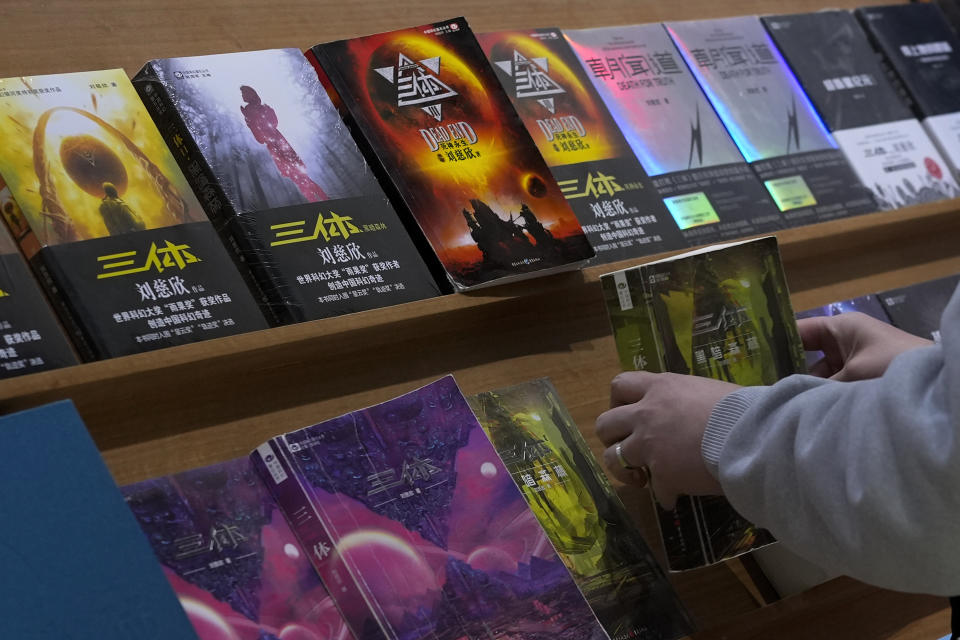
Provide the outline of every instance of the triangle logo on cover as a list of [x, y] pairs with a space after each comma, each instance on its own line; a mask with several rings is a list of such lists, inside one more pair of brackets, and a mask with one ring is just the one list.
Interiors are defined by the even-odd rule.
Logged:
[[429, 115], [438, 121], [442, 120], [441, 101], [457, 96], [457, 92], [439, 78], [441, 60], [439, 56], [423, 59], [417, 62], [400, 52], [396, 66], [377, 67], [373, 70], [390, 83], [395, 85], [397, 90], [397, 107], [418, 106]]

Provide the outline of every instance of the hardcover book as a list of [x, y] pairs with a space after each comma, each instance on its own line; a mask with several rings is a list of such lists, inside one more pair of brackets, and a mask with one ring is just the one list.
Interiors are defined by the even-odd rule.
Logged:
[[356, 639], [376, 639], [545, 638], [597, 640], [607, 637], [451, 377], [447, 377], [396, 399], [272, 439], [250, 455], [255, 467], [272, 494]]
[[878, 209], [869, 190], [862, 184], [833, 139], [757, 17], [743, 16], [723, 19], [667, 23], [666, 28], [741, 152], [769, 192], [790, 227], [873, 211]]
[[954, 177], [958, 179], [960, 166], [960, 40], [936, 4], [918, 3], [858, 8], [855, 13], [874, 46], [882, 55], [887, 67], [907, 100], [952, 170]]
[[762, 17], [764, 25], [861, 181], [870, 188], [879, 208], [885, 210], [959, 196], [960, 191], [938, 150], [891, 83], [878, 61], [873, 49], [853, 15], [840, 9], [812, 13]]
[[462, 290], [577, 267], [595, 255], [580, 225], [526, 129], [521, 122], [465, 20], [460, 18], [403, 30], [317, 45], [311, 51], [340, 99], [340, 103], [395, 196], [399, 207], [406, 208], [422, 229], [456, 289]]
[[[869, 294], [851, 299], [836, 302], [796, 313], [797, 320], [816, 317], [834, 316], [849, 312], [860, 312], [891, 325], [891, 320], [878, 296]], [[808, 369], [820, 360], [824, 354], [820, 351], [806, 351], [805, 356]]]
[[690, 245], [699, 245], [783, 228], [782, 218], [765, 190], [744, 160], [687, 68], [662, 25], [652, 24], [563, 31], [565, 36], [646, 173], [652, 178], [654, 188]]
[[0, 637], [39, 640], [63, 640], [69, 638], [95, 638], [99, 640], [197, 640], [191, 626], [80, 418], [69, 400], [0, 417], [0, 440], [7, 457], [0, 469], [0, 511], [4, 520], [0, 535], [0, 564], [4, 574], [0, 584]]
[[84, 359], [114, 357], [267, 327], [262, 314], [122, 69], [0, 79], [0, 172], [21, 212], [22, 228], [17, 239]]
[[643, 539], [549, 380], [541, 379], [503, 389], [479, 394], [467, 399], [506, 467], [603, 626], [613, 640], [636, 638], [669, 639], [685, 636], [692, 632], [691, 621]]
[[[707, 248], [671, 258], [602, 275], [601, 282], [622, 369], [697, 375], [744, 385], [766, 385], [788, 375], [805, 372], [804, 354], [774, 236], [752, 241]], [[774, 541], [769, 533], [751, 524], [738, 515], [724, 498], [716, 497], [681, 497], [671, 512], [658, 507], [659, 522], [671, 570], [692, 569], [732, 557]]]
[[685, 247], [687, 243], [577, 59], [558, 29], [549, 28], [523, 31], [505, 31], [477, 35], [478, 39], [504, 88], [582, 225], [601, 262], [610, 262]]
[[939, 342], [940, 338], [940, 321], [944, 310], [960, 283], [960, 274], [928, 281], [901, 288], [885, 291], [877, 294], [885, 309], [893, 325], [912, 334]]
[[31, 272], [8, 229], [16, 234], [25, 231], [23, 215], [0, 177], [0, 206], [5, 224], [0, 222], [0, 379], [77, 364], [76, 357], [41, 289]]
[[439, 294], [437, 285], [365, 161], [309, 62], [296, 48], [152, 60], [134, 77], [134, 85], [190, 182], [242, 267], [249, 269], [276, 322], [285, 322], [315, 319], [425, 298]]
[[246, 457], [203, 468], [196, 469], [123, 487], [124, 496], [163, 567], [164, 572], [201, 640], [340, 640], [349, 637], [345, 624], [270, 494], [252, 468]]

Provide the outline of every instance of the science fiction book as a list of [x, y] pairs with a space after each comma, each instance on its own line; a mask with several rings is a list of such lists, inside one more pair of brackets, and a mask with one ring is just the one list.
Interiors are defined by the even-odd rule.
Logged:
[[597, 262], [609, 262], [686, 247], [687, 243], [576, 57], [558, 29], [548, 28], [523, 31], [506, 31], [483, 34], [477, 36], [502, 85], [543, 156], [597, 253]]
[[833, 139], [757, 17], [742, 16], [732, 18], [667, 23], [665, 27], [742, 154], [767, 189], [790, 227], [874, 211], [878, 209], [869, 190], [862, 184]]
[[500, 637], [600, 640], [607, 637], [452, 378], [447, 377], [395, 399], [272, 439], [250, 455], [255, 467], [282, 510], [356, 639], [412, 640], [427, 637], [439, 640]]
[[479, 394], [467, 400], [503, 462], [609, 636], [614, 640], [635, 638], [670, 639], [689, 635], [693, 628], [689, 617], [582, 436], [549, 380], [540, 379], [503, 389]]
[[[876, 295], [870, 294], [851, 299], [836, 302], [823, 306], [797, 312], [796, 316], [798, 320], [815, 317], [834, 316], [849, 312], [860, 312], [871, 316], [888, 324], [892, 324], [890, 318], [880, 300]], [[807, 369], [809, 369], [823, 357], [823, 351], [805, 351]]]
[[960, 192], [941, 155], [888, 79], [873, 49], [853, 15], [847, 11], [829, 10], [814, 13], [761, 17], [770, 35], [862, 183], [870, 188], [879, 208], [885, 210], [959, 196]]
[[5, 223], [0, 223], [0, 379], [77, 364], [76, 357], [56, 317], [18, 248], [8, 229], [18, 232], [24, 229], [23, 215], [0, 177], [0, 207]]
[[955, 275], [877, 293], [893, 325], [912, 334], [939, 342], [940, 338], [940, 321], [944, 310], [960, 283], [960, 275]]
[[903, 94], [947, 162], [957, 179], [960, 166], [960, 40], [937, 5], [929, 3], [908, 4], [858, 8], [855, 13]]
[[309, 320], [437, 296], [439, 288], [361, 154], [309, 62], [294, 48], [158, 60], [149, 61], [134, 79], [134, 85], [209, 215], [244, 269], [248, 268], [276, 323]]
[[[744, 385], [765, 385], [791, 374], [805, 372], [804, 354], [774, 236], [752, 241], [711, 247], [601, 276], [601, 282], [622, 369], [697, 375]], [[669, 567], [673, 570], [685, 570], [711, 564], [774, 541], [770, 534], [742, 519], [722, 497], [682, 497], [671, 512], [657, 507]]]
[[83, 359], [114, 357], [267, 327], [260, 310], [123, 71], [114, 70], [0, 79], [0, 172], [21, 212], [23, 227], [17, 239]]
[[399, 208], [406, 209], [421, 227], [455, 288], [463, 290], [577, 267], [595, 255], [581, 227], [549, 169], [504, 92], [464, 18], [460, 18], [423, 26], [318, 45], [311, 52], [338, 96], [349, 121], [361, 138], [370, 162], [379, 169]]
[[782, 218], [766, 191], [747, 165], [661, 25], [651, 24], [564, 31], [565, 36], [646, 173], [652, 178], [654, 187], [689, 244], [698, 245], [783, 228]]
[[96, 639], [101, 640], [197, 640], [189, 622], [85, 427], [70, 400], [0, 417], [0, 445], [7, 454], [0, 468], [0, 511], [4, 520], [0, 535], [0, 566], [4, 572], [0, 585], [0, 637], [27, 638], [34, 640]]
[[215, 465], [136, 483], [122, 488], [126, 501], [147, 537], [200, 640], [278, 640], [287, 639], [344, 640], [350, 636], [342, 619], [271, 495], [252, 468], [247, 456]]

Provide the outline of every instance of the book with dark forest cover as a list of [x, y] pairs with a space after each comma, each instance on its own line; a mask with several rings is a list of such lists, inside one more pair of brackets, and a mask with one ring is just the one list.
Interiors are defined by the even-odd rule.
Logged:
[[558, 28], [487, 32], [477, 36], [500, 81], [543, 156], [596, 251], [598, 262], [609, 262], [686, 247], [687, 243], [579, 62]]
[[[805, 358], [774, 236], [751, 241], [710, 247], [666, 259], [602, 275], [601, 282], [622, 369], [697, 375], [745, 385], [766, 385], [788, 375], [805, 372]], [[670, 569], [683, 570], [707, 565], [742, 553], [774, 541], [769, 533], [742, 519], [723, 497], [681, 497], [672, 511], [657, 508]]]
[[151, 60], [134, 78], [134, 84], [189, 181], [242, 269], [248, 270], [274, 322], [304, 321], [436, 296], [440, 291], [409, 235], [370, 170], [309, 62], [294, 48]]
[[893, 325], [905, 331], [921, 337], [939, 342], [940, 338], [940, 321], [944, 310], [960, 283], [960, 275], [953, 275], [900, 288], [884, 291], [877, 294]]
[[338, 104], [397, 206], [417, 222], [458, 291], [579, 267], [595, 255], [577, 219], [498, 80], [465, 20], [459, 18], [428, 25], [317, 45], [309, 52], [338, 97]]
[[666, 23], [666, 28], [739, 149], [768, 191], [782, 213], [788, 226], [795, 226], [876, 211], [877, 206], [869, 189], [860, 181], [756, 15], [739, 17]]
[[23, 227], [16, 237], [83, 359], [113, 357], [264, 328], [268, 325], [254, 299], [124, 72], [119, 69], [54, 75], [0, 79], [0, 173], [20, 210]]

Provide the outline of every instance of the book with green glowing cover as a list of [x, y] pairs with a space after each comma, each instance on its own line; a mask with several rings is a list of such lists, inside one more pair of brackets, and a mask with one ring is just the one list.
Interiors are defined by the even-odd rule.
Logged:
[[688, 635], [692, 630], [691, 620], [603, 472], [549, 380], [539, 379], [503, 389], [482, 393], [469, 398], [468, 402], [539, 522], [612, 640], [636, 638], [667, 640]]

